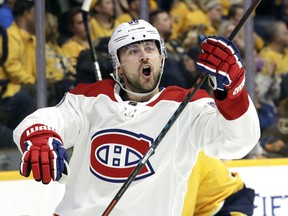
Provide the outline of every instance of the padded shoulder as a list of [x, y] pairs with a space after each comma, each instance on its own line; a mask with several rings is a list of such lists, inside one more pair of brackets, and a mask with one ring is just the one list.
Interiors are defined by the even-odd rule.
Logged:
[[[177, 102], [182, 102], [190, 91], [192, 90], [190, 89], [186, 89], [176, 86], [169, 86], [163, 90], [160, 96], [154, 101], [149, 104], [150, 106], [154, 106], [156, 104], [161, 100], [169, 100]], [[190, 102], [195, 101], [202, 98], [211, 98], [207, 91], [200, 89], [198, 89], [194, 96], [191, 98]]]
[[100, 94], [104, 94], [108, 96], [113, 100], [116, 101], [114, 94], [114, 88], [115, 82], [116, 81], [107, 79], [108, 80], [105, 80], [89, 84], [82, 83], [77, 85], [74, 89], [72, 89], [69, 93], [76, 95], [82, 95], [86, 97], [96, 97]]

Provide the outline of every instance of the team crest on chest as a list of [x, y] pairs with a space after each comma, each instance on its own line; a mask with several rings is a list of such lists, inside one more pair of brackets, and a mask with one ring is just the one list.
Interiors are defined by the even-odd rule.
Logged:
[[[117, 129], [101, 130], [92, 136], [91, 142], [90, 167], [91, 172], [97, 177], [103, 180], [110, 182], [124, 182], [137, 165], [140, 159], [144, 156], [148, 149], [153, 143], [153, 139], [149, 137], [142, 134], [137, 134], [129, 131]], [[154, 174], [154, 171], [149, 161], [145, 165], [138, 174], [135, 180], [145, 178]]]

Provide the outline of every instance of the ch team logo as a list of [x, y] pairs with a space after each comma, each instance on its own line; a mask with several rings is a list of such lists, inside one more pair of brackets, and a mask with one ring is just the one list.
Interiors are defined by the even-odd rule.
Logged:
[[[92, 142], [90, 158], [90, 171], [97, 177], [105, 181], [112, 182], [116, 182], [121, 183], [125, 181], [137, 165], [141, 158], [144, 156], [148, 149], [153, 143], [153, 139], [149, 137], [142, 134], [137, 134], [129, 131], [117, 129], [111, 129], [109, 130], [104, 130], [100, 131], [93, 135], [91, 140]], [[145, 165], [138, 174], [135, 180], [143, 179], [150, 176], [154, 174], [154, 171], [149, 161], [147, 161]]]

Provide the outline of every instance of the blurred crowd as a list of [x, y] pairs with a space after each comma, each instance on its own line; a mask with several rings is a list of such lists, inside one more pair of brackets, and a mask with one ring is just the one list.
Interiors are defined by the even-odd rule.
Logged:
[[[263, 0], [253, 14], [254, 26], [253, 38], [254, 46], [254, 71], [245, 71], [255, 75], [255, 104], [258, 112], [262, 133], [260, 141], [246, 158], [271, 158], [288, 156], [288, 10], [288, 0]], [[200, 51], [199, 46], [206, 36], [213, 35], [228, 37], [244, 14], [243, 0], [147, 0], [149, 22], [158, 29], [160, 35], [165, 42], [167, 55], [161, 86], [176, 85], [186, 88], [191, 88], [199, 76], [199, 72], [195, 67], [195, 62]], [[0, 148], [15, 147], [12, 138], [12, 131], [21, 120], [36, 109], [36, 85], [35, 4], [32, 0], [0, 0], [0, 135]], [[47, 91], [47, 102], [48, 106], [56, 105], [67, 92], [79, 83], [90, 83], [96, 81], [95, 70], [83, 19], [81, 8], [83, 0], [46, 0], [45, 5], [45, 44]], [[103, 79], [111, 79], [110, 74], [113, 70], [107, 48], [109, 39], [115, 26], [122, 22], [130, 21], [141, 17], [141, 0], [92, 0], [88, 18], [88, 24], [92, 41], [98, 60]], [[233, 40], [241, 53], [245, 66], [245, 46], [244, 31], [243, 27]], [[200, 87], [211, 92], [207, 82]]]

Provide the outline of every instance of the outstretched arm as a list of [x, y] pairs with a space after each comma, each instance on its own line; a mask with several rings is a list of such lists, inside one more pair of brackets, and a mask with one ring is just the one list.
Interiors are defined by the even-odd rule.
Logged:
[[209, 37], [201, 44], [202, 52], [198, 57], [197, 66], [199, 70], [209, 75], [211, 85], [214, 91], [214, 95], [215, 101], [219, 114], [216, 119], [211, 119], [210, 124], [205, 127], [206, 133], [212, 132], [211, 140], [206, 138], [206, 143], [210, 143], [214, 142], [221, 144], [223, 148], [217, 150], [216, 148], [209, 144], [208, 151], [207, 153], [217, 157], [228, 157], [234, 158], [244, 157], [254, 146], [260, 138], [260, 127], [257, 113], [253, 103], [245, 89], [245, 72], [238, 49], [236, 47], [230, 40], [222, 37]]

